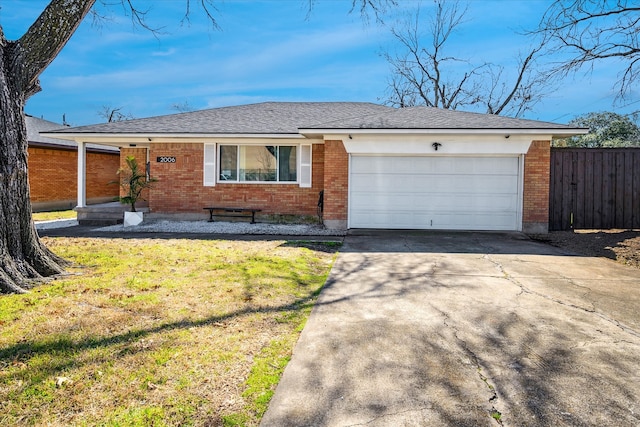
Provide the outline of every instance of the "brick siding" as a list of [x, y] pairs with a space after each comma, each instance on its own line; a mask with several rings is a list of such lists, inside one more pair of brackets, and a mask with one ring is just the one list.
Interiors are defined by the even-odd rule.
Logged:
[[349, 171], [349, 157], [341, 140], [325, 140], [325, 159], [326, 169], [324, 177], [324, 219], [331, 221], [347, 221], [347, 214]]
[[[29, 180], [31, 200], [35, 205], [40, 204], [53, 206], [57, 203], [72, 203], [74, 208], [77, 198], [77, 151], [65, 149], [33, 147], [28, 147], [28, 155]], [[118, 196], [118, 186], [107, 184], [112, 181], [116, 178], [119, 161], [118, 153], [113, 154], [96, 152], [87, 152], [86, 174], [87, 182], [87, 200], [95, 199], [114, 198]]]
[[550, 141], [532, 141], [531, 145], [525, 157], [524, 171], [523, 218], [523, 231], [535, 233], [544, 233], [548, 232], [549, 210], [550, 166]]
[[[152, 212], [171, 213], [194, 213], [203, 214], [202, 208], [207, 206], [252, 207], [262, 209], [262, 214], [303, 215], [315, 216], [317, 212], [318, 193], [323, 189], [324, 163], [324, 146], [316, 143], [312, 147], [312, 188], [302, 188], [297, 184], [256, 184], [218, 183], [214, 186], [203, 186], [204, 150], [204, 143], [159, 143], [152, 146], [150, 150], [151, 166], [151, 176], [159, 180], [150, 191], [149, 207]], [[157, 163], [155, 159], [161, 156], [172, 156], [176, 158], [176, 163]]]

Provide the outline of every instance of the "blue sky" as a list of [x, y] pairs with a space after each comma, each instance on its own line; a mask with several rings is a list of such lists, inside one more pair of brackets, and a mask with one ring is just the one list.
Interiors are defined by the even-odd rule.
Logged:
[[[192, 110], [267, 101], [346, 101], [383, 102], [390, 73], [389, 65], [380, 53], [395, 47], [388, 28], [375, 22], [364, 23], [357, 11], [349, 15], [350, 0], [316, 0], [311, 14], [307, 17], [308, 0], [280, 0], [258, 1], [227, 0], [216, 2], [219, 30], [214, 30], [193, 0], [191, 22], [181, 25], [186, 0], [133, 0], [142, 9], [150, 9], [147, 20], [152, 27], [164, 27], [157, 39], [149, 32], [134, 25], [119, 5], [100, 10], [109, 18], [96, 26], [88, 17], [60, 54], [41, 76], [42, 91], [27, 101], [26, 113], [60, 123], [64, 113], [69, 124], [80, 125], [103, 122], [98, 113], [104, 106], [117, 107], [136, 118], [176, 113], [174, 106], [187, 104]], [[525, 50], [529, 41], [515, 31], [534, 27], [550, 1], [477, 1], [470, 1], [466, 21], [447, 48], [452, 54], [478, 62], [482, 60], [512, 66], [518, 50]], [[599, 64], [589, 76], [583, 73], [568, 79], [532, 111], [525, 114], [526, 118], [565, 123], [575, 116], [593, 111], [616, 111], [623, 114], [640, 110], [640, 100], [637, 95], [620, 105], [614, 105], [614, 85], [619, 70], [609, 64]], [[45, 7], [47, 0], [1, 0], [0, 21], [9, 40], [19, 38]], [[417, 1], [401, 0], [401, 9], [385, 18], [390, 25], [403, 11], [418, 5]], [[433, 2], [427, 0], [422, 3], [422, 15], [426, 17]]]

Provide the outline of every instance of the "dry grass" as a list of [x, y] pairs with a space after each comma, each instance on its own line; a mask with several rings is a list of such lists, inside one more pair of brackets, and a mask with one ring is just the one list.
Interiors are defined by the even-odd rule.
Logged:
[[28, 295], [0, 296], [0, 425], [205, 426], [230, 425], [257, 425], [319, 291], [330, 269], [335, 253], [287, 245], [282, 241], [258, 242], [224, 241], [93, 239], [49, 238], [44, 240], [54, 251], [77, 264], [69, 276], [38, 287]]
[[34, 221], [43, 221], [63, 219], [77, 219], [77, 213], [73, 210], [66, 210], [64, 211], [40, 212], [34, 213], [32, 214]]

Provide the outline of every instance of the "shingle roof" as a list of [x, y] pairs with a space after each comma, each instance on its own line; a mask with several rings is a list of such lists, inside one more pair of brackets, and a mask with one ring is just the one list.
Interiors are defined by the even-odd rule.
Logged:
[[477, 129], [487, 130], [492, 129], [576, 129], [573, 127], [555, 123], [505, 117], [496, 115], [457, 111], [421, 106], [412, 107], [380, 112], [359, 117], [342, 119], [316, 124], [304, 129], [466, 129], [470, 130]]
[[45, 132], [55, 130], [68, 130], [69, 128], [57, 123], [30, 116], [26, 116], [27, 138], [29, 142], [43, 143], [60, 145], [73, 147], [77, 146], [74, 142], [60, 139], [47, 137], [40, 135], [40, 132]]
[[297, 134], [300, 127], [310, 126], [316, 123], [350, 118], [394, 110], [393, 108], [371, 103], [347, 102], [267, 102], [256, 104], [217, 108], [177, 114], [78, 127], [64, 130], [63, 133], [82, 133], [169, 134], [177, 133], [187, 134]]
[[221, 134], [231, 135], [254, 134], [259, 135], [298, 134], [300, 129], [331, 129], [335, 130], [346, 129], [400, 129], [437, 129], [496, 130], [507, 129], [570, 130], [576, 128], [560, 124], [492, 115], [439, 109], [430, 107], [413, 107], [400, 109], [371, 103], [353, 102], [267, 102], [255, 104], [216, 108], [191, 112], [109, 123], [61, 129], [50, 133], [81, 134]]
[[[52, 146], [56, 146], [72, 148], [77, 148], [77, 142], [57, 138], [47, 137], [40, 134], [42, 132], [48, 133], [54, 131], [68, 132], [71, 128], [60, 124], [35, 117], [26, 115], [27, 140], [30, 144], [42, 144]], [[108, 151], [117, 152], [120, 150], [114, 147], [95, 144], [87, 144], [88, 149], [104, 150]]]

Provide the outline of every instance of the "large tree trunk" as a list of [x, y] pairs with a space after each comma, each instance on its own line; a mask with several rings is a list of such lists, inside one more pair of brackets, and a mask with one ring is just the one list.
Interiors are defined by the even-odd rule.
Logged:
[[38, 77], [63, 47], [91, 7], [95, 0], [52, 0], [43, 13], [22, 38], [15, 42], [7, 41], [0, 26], [0, 292], [7, 293], [25, 292], [42, 278], [62, 273], [65, 261], [48, 250], [40, 241], [32, 219], [27, 166], [28, 146], [24, 108], [27, 98], [39, 90]]
[[53, 254], [40, 242], [32, 220], [27, 169], [27, 143], [25, 122], [23, 109], [24, 95], [18, 94], [7, 81], [11, 78], [3, 72], [0, 76], [0, 128], [2, 144], [0, 150], [0, 292], [23, 292], [31, 286], [34, 280], [62, 272], [62, 260]]

